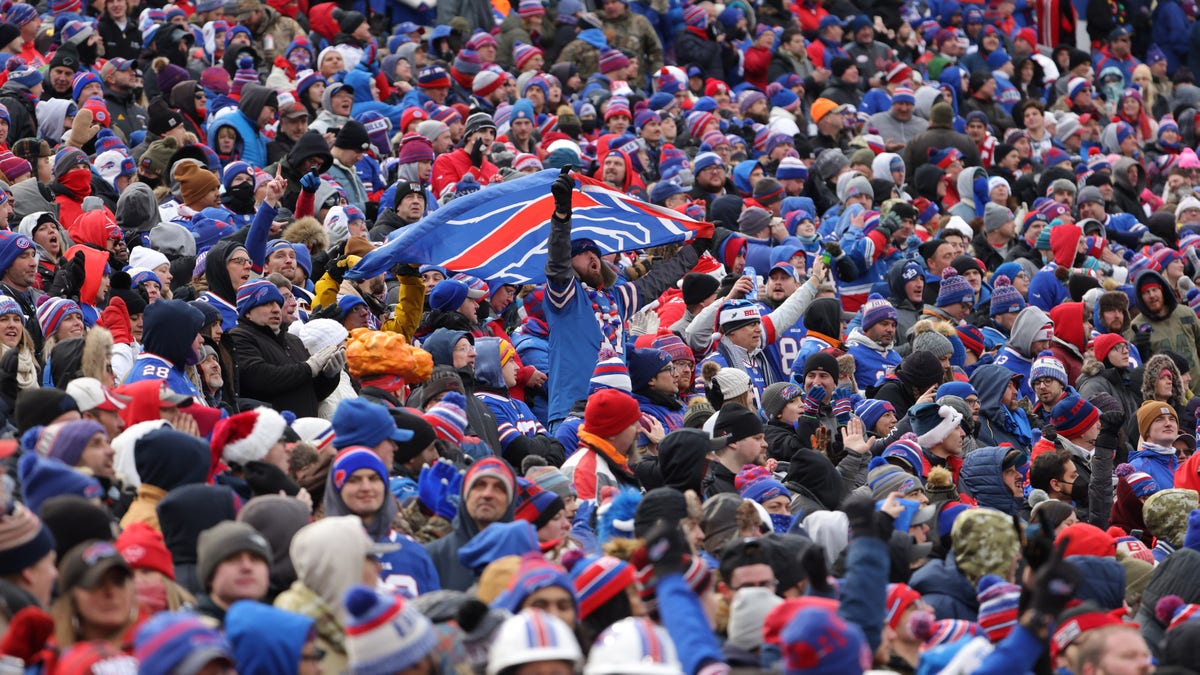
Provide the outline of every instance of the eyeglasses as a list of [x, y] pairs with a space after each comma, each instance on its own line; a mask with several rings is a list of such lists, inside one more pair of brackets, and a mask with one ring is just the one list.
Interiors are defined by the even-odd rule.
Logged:
[[1123, 353], [1129, 353], [1130, 349], [1128, 343], [1120, 343], [1111, 348], [1111, 350]]
[[458, 346], [454, 350], [455, 353], [473, 353], [476, 351], [474, 345], [467, 344], [469, 345]]
[[242, 266], [248, 266], [252, 264], [251, 259], [247, 257], [237, 257], [235, 258], [230, 258], [228, 261], [229, 263]]

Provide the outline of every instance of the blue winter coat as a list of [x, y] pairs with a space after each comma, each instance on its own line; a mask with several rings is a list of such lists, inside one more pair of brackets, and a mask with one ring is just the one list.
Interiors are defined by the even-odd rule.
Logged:
[[914, 573], [909, 584], [912, 588], [922, 594], [923, 598], [933, 609], [938, 619], [959, 619], [976, 622], [979, 608], [975, 587], [958, 571], [951, 551], [944, 560], [931, 560]]
[[1140, 447], [1129, 455], [1128, 463], [1132, 465], [1136, 471], [1144, 472], [1153, 477], [1160, 490], [1174, 488], [1174, 473], [1178, 466], [1178, 458], [1173, 454], [1164, 454], [1148, 449], [1142, 449]]
[[978, 506], [994, 509], [1009, 515], [1018, 513], [1021, 502], [1010, 493], [1002, 478], [1002, 465], [1004, 457], [1010, 449], [998, 447], [982, 447], [973, 451], [965, 457], [959, 476], [960, 488], [977, 501]]
[[1151, 40], [1163, 50], [1167, 60], [1167, 73], [1173, 73], [1179, 66], [1188, 62], [1190, 23], [1178, 0], [1159, 0], [1151, 16], [1152, 27]]
[[183, 301], [169, 300], [160, 300], [146, 307], [143, 332], [143, 353], [135, 360], [125, 380], [125, 384], [146, 380], [164, 380], [173, 392], [200, 398], [200, 392], [186, 375], [184, 369], [192, 359], [192, 345], [204, 322], [203, 314]]

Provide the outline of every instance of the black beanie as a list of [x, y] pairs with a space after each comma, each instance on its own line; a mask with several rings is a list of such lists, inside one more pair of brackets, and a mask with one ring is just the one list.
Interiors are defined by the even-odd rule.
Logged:
[[683, 300], [686, 306], [698, 304], [717, 292], [720, 285], [719, 281], [709, 274], [697, 273], [688, 273], [683, 278], [681, 287]]
[[830, 69], [831, 73], [834, 78], [841, 78], [849, 67], [855, 64], [849, 57], [835, 57], [830, 63]]
[[78, 405], [64, 390], [46, 387], [41, 387], [34, 389], [23, 389], [17, 395], [14, 414], [14, 421], [17, 427], [17, 433], [18, 437], [33, 426], [46, 425], [65, 412], [79, 410]]
[[367, 19], [361, 12], [355, 11], [342, 12], [340, 17], [337, 17], [339, 29], [342, 33], [348, 34], [352, 34], [361, 24], [366, 23]]
[[808, 357], [804, 364], [803, 373], [805, 377], [811, 372], [816, 371], [821, 371], [827, 373], [832, 376], [835, 382], [840, 378], [840, 372], [836, 358], [830, 354], [823, 352], [816, 352]]
[[389, 412], [397, 429], [406, 429], [413, 432], [413, 437], [409, 441], [401, 442], [396, 442], [397, 446], [393, 461], [397, 464], [404, 464], [415, 458], [437, 439], [435, 429], [421, 416], [400, 408], [390, 408]]
[[923, 391], [942, 381], [944, 375], [941, 361], [931, 353], [926, 351], [915, 351], [906, 356], [896, 370], [896, 374], [901, 380], [915, 389]]
[[81, 495], [62, 495], [48, 499], [42, 503], [39, 515], [43, 523], [54, 536], [57, 554], [61, 558], [72, 548], [78, 544], [90, 540], [114, 541], [115, 537], [111, 518], [105, 510]]
[[660, 487], [647, 492], [637, 506], [634, 517], [634, 538], [642, 538], [651, 530], [659, 520], [664, 520], [673, 525], [688, 516], [685, 496], [680, 491], [670, 487]]
[[1068, 288], [1071, 299], [1075, 302], [1080, 302], [1086, 292], [1094, 288], [1100, 288], [1100, 284], [1099, 280], [1091, 276], [1079, 274], [1072, 274], [1068, 280]]
[[738, 403], [726, 403], [718, 413], [713, 432], [715, 437], [728, 437], [728, 441], [732, 443], [763, 433], [763, 425], [757, 414]]

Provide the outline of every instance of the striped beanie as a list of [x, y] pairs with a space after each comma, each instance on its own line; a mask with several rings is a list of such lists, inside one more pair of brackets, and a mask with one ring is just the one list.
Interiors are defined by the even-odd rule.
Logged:
[[700, 29], [706, 29], [708, 24], [708, 14], [704, 7], [698, 5], [694, 5], [684, 10], [683, 17], [685, 22], [688, 27]]
[[765, 467], [754, 465], [744, 465], [733, 481], [735, 488], [743, 499], [749, 499], [760, 504], [776, 497], [783, 496], [790, 498], [790, 493], [786, 487], [776, 479], [773, 473]]
[[997, 576], [989, 574], [984, 576], [979, 580], [977, 599], [979, 603], [978, 620], [979, 626], [990, 641], [995, 644], [1007, 637], [1017, 623], [1019, 602], [1021, 591], [1019, 586], [1005, 581]]
[[1159, 488], [1154, 478], [1146, 473], [1138, 471], [1130, 464], [1124, 463], [1117, 466], [1115, 470], [1118, 479], [1123, 478], [1137, 497], [1145, 499], [1158, 492]]
[[239, 316], [244, 316], [254, 308], [274, 302], [282, 306], [284, 302], [284, 298], [274, 283], [264, 279], [257, 279], [249, 282], [241, 286], [237, 291], [236, 300], [237, 311]]
[[523, 69], [526, 64], [534, 57], [543, 54], [542, 50], [534, 46], [518, 42], [514, 42], [513, 51], [514, 62], [518, 70]]
[[543, 167], [541, 162], [535, 155], [527, 153], [522, 153], [517, 155], [513, 161], [512, 168], [518, 171], [523, 171], [528, 169], [541, 170]]
[[576, 492], [572, 483], [560, 469], [546, 465], [539, 466], [528, 466], [525, 473], [525, 477], [544, 490], [555, 493], [564, 499], [575, 496]]
[[717, 120], [711, 113], [700, 111], [693, 111], [686, 117], [686, 122], [690, 135], [694, 138], [702, 138], [706, 127], [712, 122]]
[[488, 457], [473, 464], [469, 467], [464, 477], [462, 487], [462, 495], [467, 495], [476, 481], [484, 477], [492, 477], [501, 481], [505, 486], [508, 499], [511, 505], [515, 494], [516, 478], [508, 464], [501, 459], [494, 457]]
[[36, 564], [51, 551], [55, 550], [55, 541], [51, 532], [29, 508], [18, 502], [14, 502], [10, 511], [0, 518], [0, 575], [7, 576], [17, 573]]
[[881, 294], [873, 293], [869, 297], [862, 309], [862, 317], [861, 326], [864, 331], [869, 329], [880, 322], [886, 320], [890, 320], [894, 322], [898, 320], [898, 315], [896, 309]]
[[1186, 603], [1179, 595], [1167, 595], [1160, 598], [1155, 605], [1155, 615], [1161, 623], [1167, 625], [1168, 631], [1200, 617], [1200, 605], [1192, 603]]
[[620, 51], [612, 48], [602, 48], [599, 61], [599, 65], [600, 71], [604, 76], [617, 70], [627, 67], [631, 64], [630, 60]]
[[960, 276], [953, 267], [947, 267], [942, 274], [942, 278], [935, 303], [937, 307], [944, 307], [960, 303], [974, 304], [974, 291], [965, 277]]
[[913, 617], [910, 633], [924, 641], [922, 649], [927, 650], [942, 645], [951, 644], [968, 637], [974, 637], [982, 634], [982, 630], [977, 623], [965, 620], [949, 619], [929, 621], [930, 615], [918, 615]]
[[959, 339], [965, 349], [974, 353], [977, 358], [983, 355], [985, 348], [985, 340], [982, 331], [976, 326], [968, 324], [963, 324], [956, 327], [956, 331]]
[[888, 585], [885, 603], [885, 621], [894, 631], [899, 628], [900, 619], [910, 606], [919, 603], [923, 604], [922, 595], [906, 584], [900, 583], [893, 583]]
[[530, 18], [543, 16], [547, 13], [539, 0], [520, 0], [518, 7], [518, 13], [521, 18]]
[[331, 447], [335, 437], [335, 433], [331, 422], [320, 418], [312, 417], [303, 417], [295, 420], [289, 426], [299, 437], [301, 441], [312, 444], [319, 453]]
[[791, 179], [808, 180], [808, 170], [801, 160], [793, 157], [785, 157], [780, 162], [776, 174], [776, 178], [781, 181]]
[[872, 433], [875, 426], [883, 415], [888, 412], [895, 413], [895, 407], [889, 402], [878, 399], [863, 399], [854, 410], [854, 414], [862, 421], [868, 433]]
[[922, 452], [917, 436], [913, 432], [908, 432], [886, 447], [882, 455], [885, 460], [891, 457], [895, 457], [909, 466], [914, 474], [920, 477], [924, 477], [924, 464]]
[[398, 593], [381, 593], [362, 585], [356, 585], [347, 592], [344, 599], [348, 620], [345, 630], [345, 643], [350, 673], [360, 675], [403, 671], [423, 661], [438, 645], [438, 636], [429, 620], [419, 612], [415, 605], [407, 601]]
[[1024, 309], [1026, 305], [1020, 293], [1012, 284], [1008, 276], [1000, 275], [995, 280], [990, 303], [990, 316], [994, 317], [1000, 314], [1009, 313], [1017, 313]]
[[462, 393], [454, 391], [447, 391], [438, 402], [431, 406], [424, 414], [424, 418], [434, 429], [438, 437], [459, 446], [463, 442], [467, 421], [465, 407], [467, 402]]
[[623, 97], [614, 97], [609, 103], [605, 111], [604, 116], [605, 122], [617, 116], [623, 116], [632, 121], [632, 115], [628, 100]]
[[364, 446], [350, 446], [340, 451], [334, 459], [329, 471], [333, 486], [340, 491], [350, 477], [357, 471], [363, 469], [369, 469], [375, 471], [384, 483], [388, 483], [388, 471], [383, 462], [373, 450]]
[[584, 620], [608, 601], [636, 582], [636, 574], [633, 567], [620, 559], [610, 556], [602, 556], [582, 560], [572, 569], [572, 579], [574, 584], [579, 607], [579, 619]]
[[449, 88], [451, 84], [450, 77], [446, 70], [443, 67], [436, 64], [431, 64], [421, 70], [418, 77], [418, 86], [424, 89]]
[[1032, 364], [1029, 377], [1030, 386], [1042, 377], [1050, 377], [1062, 383], [1064, 387], [1068, 385], [1068, 380], [1064, 365], [1050, 351], [1046, 350], [1039, 353]]
[[82, 311], [78, 304], [74, 301], [62, 298], [48, 298], [37, 308], [37, 319], [42, 331], [42, 335], [48, 338], [53, 336], [59, 327], [63, 319], [72, 315], [82, 316]]
[[627, 392], [632, 392], [632, 383], [629, 371], [625, 363], [618, 357], [614, 355], [598, 362], [589, 383], [589, 393], [594, 393], [602, 389], [616, 389]]

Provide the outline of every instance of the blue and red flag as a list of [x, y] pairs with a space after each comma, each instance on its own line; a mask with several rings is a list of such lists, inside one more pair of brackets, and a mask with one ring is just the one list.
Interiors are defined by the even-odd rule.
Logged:
[[[555, 206], [550, 187], [560, 174], [559, 169], [549, 169], [522, 178], [493, 185], [454, 200], [414, 224], [400, 230], [391, 241], [366, 255], [346, 276], [351, 279], [366, 279], [385, 272], [396, 264], [433, 264], [486, 279], [518, 284], [544, 282], [551, 217]], [[573, 193], [572, 239], [592, 239], [604, 253], [616, 253], [691, 240], [700, 223], [679, 212], [658, 206], [620, 192], [598, 180], [571, 171], [578, 189]]]

